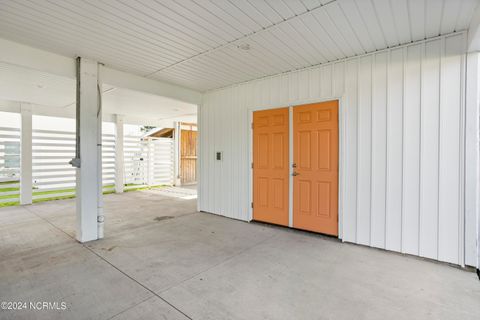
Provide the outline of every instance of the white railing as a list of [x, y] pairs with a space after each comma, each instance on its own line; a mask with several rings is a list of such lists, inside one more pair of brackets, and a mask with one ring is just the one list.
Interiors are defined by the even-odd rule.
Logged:
[[[34, 202], [49, 199], [55, 199], [75, 196], [75, 170], [68, 162], [75, 156], [75, 131], [45, 130], [33, 129], [32, 134], [32, 175], [33, 183], [32, 198]], [[169, 185], [174, 184], [174, 143], [172, 138], [143, 138], [139, 136], [126, 135], [124, 139], [124, 156], [125, 190], [130, 190], [148, 186]], [[18, 204], [20, 195], [20, 129], [0, 127], [0, 204]], [[115, 134], [102, 134], [102, 168], [104, 193], [115, 192], [116, 155], [115, 144]]]
[[139, 136], [126, 135], [124, 138], [124, 158], [126, 190], [147, 186], [158, 185], [172, 185], [174, 181], [174, 146], [173, 139], [169, 138], [147, 138], [143, 139]]
[[102, 134], [102, 173], [103, 189], [104, 193], [110, 193], [115, 191], [115, 135], [111, 134]]
[[124, 158], [125, 190], [139, 187], [148, 185], [147, 178], [147, 162], [148, 152], [146, 142], [141, 140], [142, 136], [124, 135]]
[[174, 185], [174, 143], [173, 139], [169, 138], [151, 138], [151, 155], [149, 158], [150, 164], [149, 168], [150, 168], [149, 174], [152, 179], [150, 183], [152, 185]]
[[20, 168], [20, 128], [0, 127], [0, 204], [10, 203], [14, 204], [18, 204], [19, 200], [19, 190]]
[[[64, 197], [70, 197], [75, 195], [75, 169], [68, 163], [75, 155], [75, 132], [67, 131], [45, 130], [33, 130], [32, 137], [33, 142], [32, 147], [33, 199], [46, 199]], [[102, 167], [104, 192], [113, 192], [115, 181], [115, 137], [109, 133], [102, 135]]]

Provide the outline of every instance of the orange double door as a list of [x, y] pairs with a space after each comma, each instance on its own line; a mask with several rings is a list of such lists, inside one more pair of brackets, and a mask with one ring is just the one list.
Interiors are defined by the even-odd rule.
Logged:
[[[338, 101], [331, 101], [293, 107], [293, 147], [290, 143], [289, 108], [282, 108], [253, 112], [253, 219], [260, 221], [337, 236], [338, 232]], [[290, 195], [290, 177], [292, 177], [293, 199], [293, 208], [291, 218], [289, 201]], [[294, 159], [290, 159], [290, 150], [292, 146]]]

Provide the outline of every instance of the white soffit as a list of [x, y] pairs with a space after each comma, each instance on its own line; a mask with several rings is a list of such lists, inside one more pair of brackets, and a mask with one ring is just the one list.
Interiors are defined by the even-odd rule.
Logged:
[[60, 108], [68, 105], [75, 101], [75, 90], [76, 86], [74, 78], [72, 79], [21, 67], [6, 63], [0, 62], [0, 100], [18, 101]]
[[[67, 116], [74, 113], [75, 97], [75, 80], [65, 77], [0, 62], [0, 106], [4, 101], [25, 102], [34, 104], [34, 114], [38, 105], [51, 109], [52, 115]], [[103, 84], [103, 110], [105, 114], [120, 114], [130, 117], [134, 116], [139, 119], [147, 119], [151, 121], [159, 121], [180, 119], [184, 121], [196, 122], [197, 105], [180, 101], [157, 95], [120, 88], [116, 88], [107, 84]]]
[[[0, 2], [0, 37], [72, 57], [79, 55], [95, 59], [113, 68], [203, 91], [357, 55], [440, 35], [467, 29], [480, 0], [234, 0], [114, 0], [108, 1], [78, 0], [21, 1], [5, 0]], [[250, 47], [248, 51], [238, 47]]]
[[155, 95], [124, 89], [109, 88], [104, 86], [103, 105], [103, 112], [110, 114], [120, 114], [139, 117], [157, 121], [168, 120], [180, 118], [194, 118], [196, 123], [197, 107], [196, 105], [183, 102]]

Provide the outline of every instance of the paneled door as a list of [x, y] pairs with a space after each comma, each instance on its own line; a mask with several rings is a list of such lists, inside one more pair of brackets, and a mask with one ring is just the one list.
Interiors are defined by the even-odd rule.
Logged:
[[294, 157], [293, 162], [293, 227], [337, 236], [338, 230], [338, 100], [326, 102], [297, 106], [293, 108]]
[[259, 221], [267, 222], [280, 225], [288, 226], [289, 218], [289, 108], [281, 108], [262, 111], [253, 112], [253, 219]]

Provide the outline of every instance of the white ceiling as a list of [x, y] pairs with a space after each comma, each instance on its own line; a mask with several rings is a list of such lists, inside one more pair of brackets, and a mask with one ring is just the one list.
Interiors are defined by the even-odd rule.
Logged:
[[170, 121], [197, 122], [197, 106], [195, 105], [159, 96], [144, 93], [125, 89], [116, 88], [106, 89], [104, 84], [103, 107], [104, 112], [111, 114], [120, 114], [152, 119], [159, 121], [165, 120]]
[[0, 99], [5, 100], [25, 102], [41, 105], [56, 107], [64, 107], [75, 102], [75, 80], [58, 76], [51, 74], [16, 66], [9, 64], [0, 62]]
[[[110, 0], [106, 1], [88, 0], [1, 0], [0, 5], [0, 37], [72, 57], [78, 55], [96, 59], [114, 68], [151, 78], [164, 80], [202, 91], [356, 55], [444, 34], [467, 29], [479, 0]], [[247, 51], [237, 48], [243, 44], [249, 44], [251, 49]]]
[[[0, 100], [27, 102], [35, 105], [53, 107], [59, 109], [64, 109], [64, 114], [73, 114], [75, 102], [75, 80], [4, 63], [0, 63]], [[165, 120], [172, 121], [196, 122], [197, 107], [195, 105], [163, 97], [125, 89], [115, 88], [109, 85], [103, 85], [103, 110], [105, 114], [120, 114], [140, 120], [144, 118], [150, 121], [157, 122]]]

